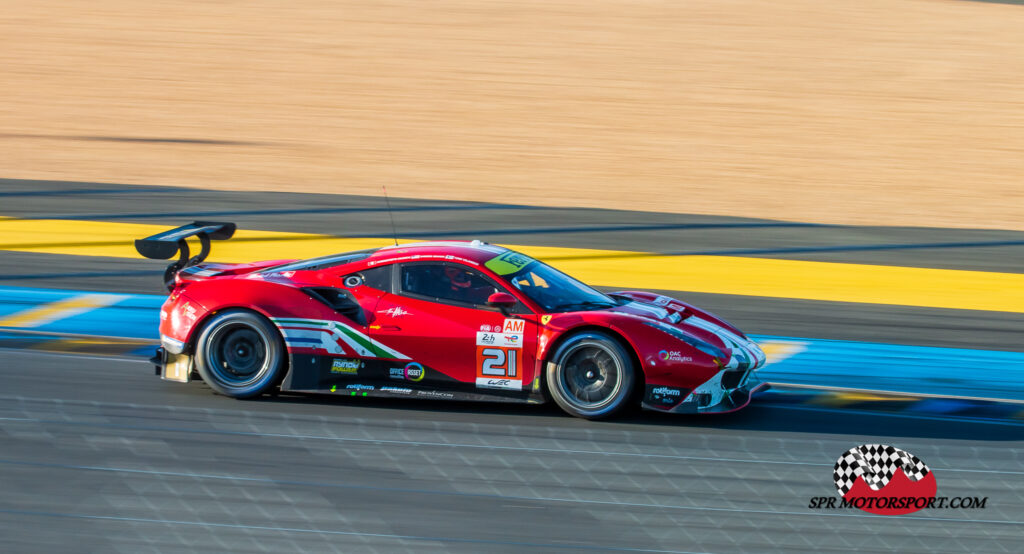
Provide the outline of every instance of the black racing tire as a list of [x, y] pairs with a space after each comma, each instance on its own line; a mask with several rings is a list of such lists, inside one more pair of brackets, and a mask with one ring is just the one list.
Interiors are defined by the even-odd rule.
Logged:
[[585, 331], [570, 336], [561, 343], [549, 359], [546, 370], [546, 381], [548, 393], [563, 410], [571, 415], [587, 419], [601, 419], [613, 416], [628, 406], [632, 399], [635, 380], [635, 370], [632, 357], [619, 341], [609, 334], [598, 331]]
[[272, 390], [279, 383], [285, 363], [286, 351], [280, 333], [272, 323], [263, 316], [248, 310], [231, 310], [217, 314], [205, 324], [198, 337], [196, 344], [195, 365], [202, 379], [217, 393], [239, 399], [254, 398]]

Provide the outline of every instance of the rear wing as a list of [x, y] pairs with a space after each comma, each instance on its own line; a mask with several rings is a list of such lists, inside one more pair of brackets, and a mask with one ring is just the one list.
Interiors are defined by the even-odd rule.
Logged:
[[[135, 244], [136, 250], [146, 258], [155, 259], [169, 259], [178, 254], [180, 258], [168, 266], [164, 274], [164, 281], [169, 290], [173, 290], [175, 276], [182, 269], [201, 263], [210, 253], [211, 240], [226, 240], [232, 237], [236, 229], [235, 223], [223, 222], [196, 221], [143, 239], [136, 239]], [[190, 250], [186, 240], [190, 237], [198, 237], [201, 247], [200, 253], [195, 256], [190, 257]]]

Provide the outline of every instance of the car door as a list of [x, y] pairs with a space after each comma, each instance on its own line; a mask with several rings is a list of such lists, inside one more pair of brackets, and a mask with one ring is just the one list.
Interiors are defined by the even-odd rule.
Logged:
[[390, 379], [440, 388], [479, 389], [483, 392], [510, 391], [530, 391], [535, 376], [538, 330], [537, 317], [520, 302], [506, 315], [486, 305], [487, 296], [495, 292], [509, 292], [480, 271], [457, 262], [429, 261], [398, 264], [395, 270], [393, 292], [383, 296], [377, 305], [370, 329], [370, 336], [412, 357], [412, 361], [403, 368], [393, 368]]

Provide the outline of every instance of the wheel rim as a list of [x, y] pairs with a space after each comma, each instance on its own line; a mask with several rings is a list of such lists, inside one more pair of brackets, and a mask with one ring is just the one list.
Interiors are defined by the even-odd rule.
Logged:
[[622, 386], [622, 371], [617, 357], [610, 348], [599, 344], [581, 344], [573, 347], [563, 355], [561, 365], [562, 369], [558, 384], [564, 399], [575, 408], [581, 410], [598, 410], [613, 402]]
[[259, 380], [267, 369], [267, 357], [269, 338], [262, 331], [243, 324], [221, 326], [210, 338], [207, 358], [208, 366], [223, 385], [234, 388], [245, 387]]

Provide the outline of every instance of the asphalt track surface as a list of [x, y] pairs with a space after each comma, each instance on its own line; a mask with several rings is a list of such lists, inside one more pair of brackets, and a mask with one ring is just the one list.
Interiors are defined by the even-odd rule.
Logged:
[[[161, 552], [200, 551], [409, 551], [670, 551], [693, 552], [839, 551], [1018, 552], [1024, 520], [1024, 427], [1011, 421], [975, 421], [934, 416], [886, 415], [804, 406], [760, 406], [719, 417], [670, 417], [645, 413], [610, 422], [589, 422], [566, 417], [553, 407], [280, 396], [246, 403], [213, 395], [202, 383], [179, 385], [156, 380], [149, 365], [139, 360], [0, 350], [0, 551]], [[769, 221], [606, 211], [469, 205], [394, 199], [400, 235], [541, 244], [666, 252], [760, 250], [742, 255], [1024, 273], [1024, 234], [1007, 232], [805, 226]], [[232, 220], [250, 228], [360, 236], [390, 233], [381, 199], [340, 196], [218, 193], [102, 184], [0, 181], [0, 216], [100, 219], [177, 224], [196, 218]], [[751, 333], [1018, 350], [1024, 322], [1015, 314], [688, 294], [684, 297], [723, 314]], [[811, 496], [833, 496], [832, 467], [839, 455], [857, 444], [881, 442], [909, 450], [931, 466], [943, 496], [989, 497], [983, 510], [933, 510], [899, 518], [873, 516], [857, 511], [823, 512], [807, 508]], [[0, 284], [127, 292], [159, 292], [160, 262], [0, 252]]]
[[[565, 417], [554, 408], [430, 402], [292, 397], [243, 402], [215, 396], [200, 382], [178, 387], [156, 380], [143, 362], [10, 351], [0, 353], [2, 454], [0, 460], [5, 492], [0, 497], [0, 544], [8, 552], [73, 549], [80, 552], [215, 551], [266, 552], [439, 551], [622, 551], [745, 552], [784, 551], [1019, 552], [1024, 502], [1020, 444], [1024, 427], [837, 412], [761, 407], [719, 418], [638, 416], [613, 422], [591, 422]], [[925, 460], [936, 474], [941, 495], [990, 497], [984, 510], [942, 510], [901, 518], [873, 516], [857, 511], [815, 511], [807, 508], [811, 496], [833, 496], [832, 463], [848, 447], [871, 442], [895, 443]]]

